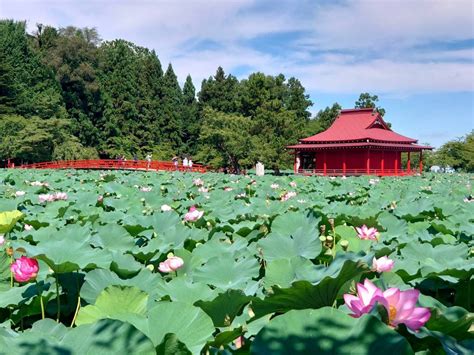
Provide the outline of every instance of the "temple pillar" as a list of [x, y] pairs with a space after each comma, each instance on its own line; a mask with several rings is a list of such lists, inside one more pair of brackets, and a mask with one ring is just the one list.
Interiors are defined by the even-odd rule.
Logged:
[[411, 167], [410, 155], [410, 151], [408, 151], [407, 154], [408, 154], [407, 159], [407, 172], [410, 173]]
[[346, 174], [346, 152], [347, 151], [343, 150], [343, 161], [342, 168], [344, 177]]
[[422, 158], [423, 160], [422, 150], [420, 150], [419, 159], [419, 173], [422, 174], [423, 168], [423, 162]]
[[326, 176], [327, 174], [327, 155], [325, 150], [323, 153], [323, 175]]
[[381, 175], [384, 175], [384, 151], [382, 151], [381, 166]]
[[396, 152], [394, 163], [395, 167], [394, 165], [395, 169], [395, 175], [398, 175], [398, 152]]
[[370, 175], [370, 148], [367, 152], [366, 168], [366, 171], [367, 175]]

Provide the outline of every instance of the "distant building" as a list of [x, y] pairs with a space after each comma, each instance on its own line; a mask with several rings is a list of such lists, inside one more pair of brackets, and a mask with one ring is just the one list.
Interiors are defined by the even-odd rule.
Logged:
[[[294, 169], [295, 173], [327, 175], [409, 175], [418, 172], [411, 165], [411, 153], [415, 152], [419, 154], [419, 172], [422, 173], [422, 151], [434, 149], [428, 146], [417, 145], [417, 140], [399, 134], [391, 130], [384, 121], [380, 114], [371, 108], [342, 110], [332, 125], [324, 132], [299, 140], [300, 144], [288, 146], [288, 149], [294, 150], [295, 160]], [[407, 166], [404, 171], [401, 167], [401, 152], [407, 152]]]

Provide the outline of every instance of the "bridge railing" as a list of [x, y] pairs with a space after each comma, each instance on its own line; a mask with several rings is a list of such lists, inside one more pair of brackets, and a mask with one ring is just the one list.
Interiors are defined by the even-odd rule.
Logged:
[[125, 160], [103, 159], [96, 160], [70, 160], [58, 161], [44, 162], [22, 165], [17, 168], [24, 169], [89, 169], [112, 170], [155, 170], [178, 171], [207, 172], [206, 166], [199, 164], [193, 164], [192, 168], [181, 165], [175, 166], [173, 162], [157, 161], [153, 161], [149, 162], [145, 160]]

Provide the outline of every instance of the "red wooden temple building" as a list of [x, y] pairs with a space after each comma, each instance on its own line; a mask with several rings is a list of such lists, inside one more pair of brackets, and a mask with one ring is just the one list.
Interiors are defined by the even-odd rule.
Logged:
[[[433, 147], [417, 145], [417, 140], [399, 134], [391, 130], [384, 121], [380, 114], [371, 108], [342, 110], [332, 125], [326, 131], [299, 140], [299, 144], [286, 147], [295, 151], [294, 173], [328, 175], [410, 175], [423, 170], [422, 155], [423, 150], [431, 150]], [[411, 155], [414, 151], [419, 154], [419, 164], [418, 169], [411, 167]], [[406, 167], [402, 169], [402, 153], [407, 153]]]

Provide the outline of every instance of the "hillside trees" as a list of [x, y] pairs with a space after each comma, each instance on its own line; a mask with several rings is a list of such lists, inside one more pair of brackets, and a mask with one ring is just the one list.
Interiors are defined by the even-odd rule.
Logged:
[[[163, 71], [160, 60], [155, 52], [121, 39], [103, 42], [95, 29], [74, 27], [56, 28], [39, 24], [32, 34], [27, 34], [25, 23], [2, 19], [0, 23], [0, 120], [3, 127], [10, 125], [2, 134], [1, 157], [33, 162], [40, 160], [90, 158], [98, 157], [113, 158], [119, 155], [143, 157], [150, 152], [155, 159], [168, 159], [177, 154], [188, 155], [215, 166], [250, 167], [259, 159], [274, 169], [290, 166], [291, 158], [284, 148], [309, 132], [313, 134], [322, 121], [315, 125], [318, 120], [310, 120], [309, 108], [312, 104], [301, 82], [295, 78], [286, 79], [282, 74], [274, 76], [258, 72], [240, 80], [219, 66], [214, 75], [202, 81], [200, 89], [196, 89], [189, 74], [182, 86], [171, 64]], [[222, 156], [216, 136], [231, 129], [233, 134], [222, 135], [232, 140], [240, 133], [239, 144], [226, 144], [227, 153]]]

